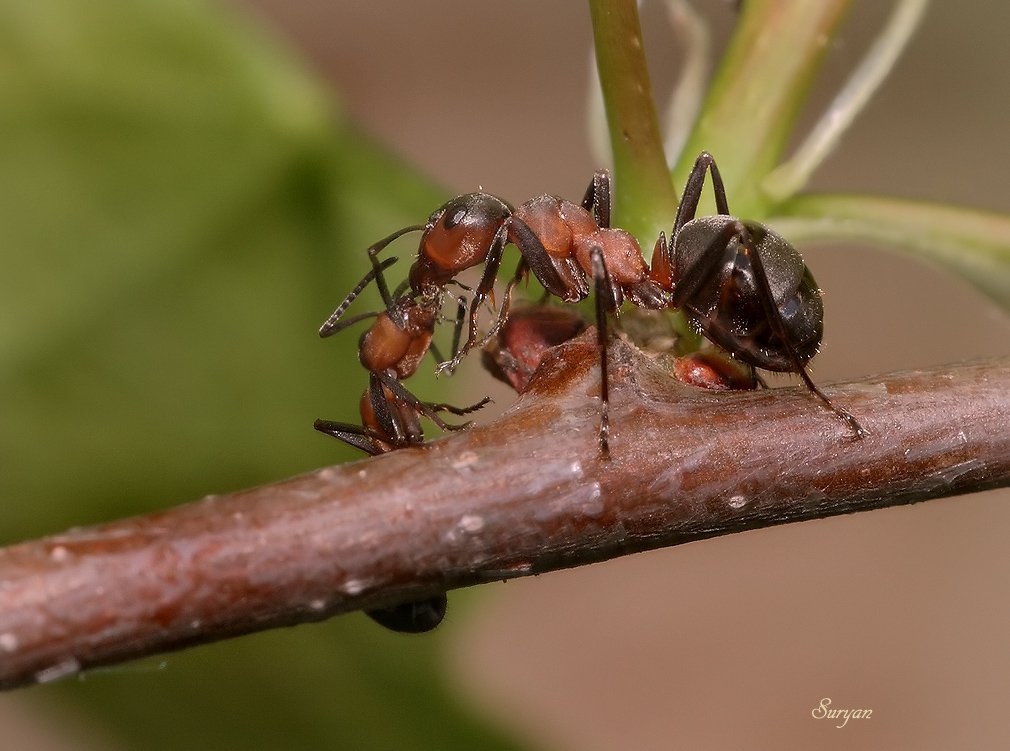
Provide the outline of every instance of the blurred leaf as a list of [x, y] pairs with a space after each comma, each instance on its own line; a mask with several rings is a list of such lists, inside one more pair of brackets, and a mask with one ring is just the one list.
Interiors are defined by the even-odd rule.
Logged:
[[782, 215], [769, 220], [769, 224], [795, 241], [831, 240], [866, 241], [888, 246], [937, 263], [961, 276], [1004, 308], [1010, 311], [1010, 217], [994, 213], [921, 201], [870, 196], [810, 195], [797, 197], [780, 207]]
[[[323, 88], [263, 33], [234, 14], [191, 0], [44, 0], [0, 5], [0, 376], [0, 536], [6, 542], [266, 482], [355, 455], [310, 428], [316, 416], [353, 420], [365, 377], [357, 362], [354, 335], [320, 342], [315, 329], [367, 266], [363, 250], [372, 240], [428, 214], [441, 198], [429, 183], [405, 170], [339, 120]], [[35, 689], [32, 698], [74, 701], [136, 748], [504, 748], [512, 746], [456, 705], [436, 668], [437, 639], [404, 639], [385, 634], [356, 615], [330, 625], [309, 626], [208, 647], [171, 657], [167, 671], [96, 673], [86, 681]]]

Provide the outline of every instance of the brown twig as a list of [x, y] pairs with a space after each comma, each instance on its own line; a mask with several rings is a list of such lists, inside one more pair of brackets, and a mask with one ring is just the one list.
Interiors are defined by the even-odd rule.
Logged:
[[600, 462], [597, 452], [598, 380], [593, 332], [550, 352], [530, 391], [497, 422], [426, 445], [224, 496], [213, 497], [161, 513], [78, 530], [0, 550], [0, 686], [8, 688], [70, 675], [80, 670], [264, 629], [426, 596], [439, 591], [604, 560], [624, 554], [764, 526], [901, 504], [1010, 484], [1010, 360], [945, 369], [900, 373], [828, 390], [872, 432], [864, 440], [853, 440], [846, 425], [800, 388], [752, 392], [709, 392], [676, 383], [626, 343], [613, 343], [612, 461]]

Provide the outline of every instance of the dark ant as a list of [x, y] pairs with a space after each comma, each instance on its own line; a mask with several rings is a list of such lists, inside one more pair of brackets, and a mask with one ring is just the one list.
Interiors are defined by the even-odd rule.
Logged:
[[[375, 321], [359, 340], [359, 360], [369, 372], [369, 385], [360, 402], [361, 426], [329, 420], [315, 420], [314, 428], [372, 455], [420, 444], [424, 439], [419, 417], [423, 415], [445, 430], [458, 430], [467, 426], [446, 424], [437, 413], [443, 411], [462, 416], [485, 405], [489, 398], [467, 408], [422, 402], [401, 384], [401, 380], [413, 375], [426, 353], [431, 350], [437, 362], [442, 359], [432, 342], [439, 311], [437, 306], [403, 296], [401, 289], [391, 296], [382, 274], [397, 259], [391, 258], [373, 267], [321, 327], [320, 336], [327, 337], [359, 321], [374, 317]], [[367, 615], [382, 626], [401, 633], [422, 633], [433, 629], [443, 620], [447, 607], [447, 596], [443, 593], [433, 597], [366, 611]], [[386, 306], [382, 311], [364, 314], [341, 321], [343, 314], [368, 283], [374, 279], [381, 292]], [[453, 355], [458, 347], [465, 305], [461, 298], [453, 341]]]
[[367, 616], [380, 625], [390, 630], [400, 633], [424, 633], [435, 629], [444, 619], [447, 609], [447, 595], [443, 593], [426, 599], [406, 602], [383, 608], [365, 611]]
[[[415, 296], [438, 299], [460, 271], [484, 263], [484, 273], [471, 301], [468, 339], [451, 360], [441, 363], [438, 370], [451, 372], [471, 348], [490, 342], [508, 319], [512, 291], [531, 272], [549, 294], [571, 303], [587, 298], [593, 279], [601, 374], [600, 454], [609, 457], [607, 313], [617, 313], [625, 297], [641, 308], [652, 310], [682, 308], [689, 320], [711, 340], [749, 367], [799, 374], [807, 388], [847, 424], [858, 439], [867, 433], [850, 413], [834, 405], [809, 377], [804, 366], [816, 353], [823, 334], [823, 307], [819, 289], [798, 252], [782, 237], [761, 224], [730, 216], [722, 178], [710, 153], [701, 152], [688, 179], [669, 243], [663, 233], [657, 241], [651, 269], [645, 262], [638, 242], [625, 230], [610, 228], [610, 173], [597, 171], [580, 206], [551, 195], [538, 196], [515, 209], [501, 199], [486, 193], [472, 193], [452, 199], [431, 214], [426, 224], [406, 227], [369, 248], [369, 257], [377, 268], [376, 254], [398, 237], [410, 231], [423, 231], [417, 258], [410, 271], [410, 285]], [[522, 255], [490, 331], [478, 344], [477, 311], [492, 291], [507, 242], [516, 245]], [[711, 173], [718, 215], [695, 218], [707, 172]]]
[[[856, 439], [869, 434], [849, 412], [837, 406], [813, 383], [804, 366], [817, 353], [823, 334], [823, 305], [819, 288], [799, 253], [784, 238], [758, 222], [744, 221], [730, 215], [724, 185], [713, 157], [707, 152], [700, 153], [690, 174], [678, 210], [669, 247], [662, 233], [658, 241], [649, 276], [670, 292], [669, 306], [682, 309], [690, 320], [706, 337], [749, 366], [777, 372], [797, 372], [810, 392], [847, 424]], [[718, 215], [695, 218], [707, 171], [710, 171]]]

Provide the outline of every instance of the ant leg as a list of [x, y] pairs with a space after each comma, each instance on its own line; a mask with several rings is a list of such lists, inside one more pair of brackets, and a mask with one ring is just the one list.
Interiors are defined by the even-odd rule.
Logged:
[[412, 225], [401, 229], [378, 241], [367, 249], [368, 257], [375, 271], [376, 282], [383, 300], [387, 308], [391, 303], [393, 298], [390, 297], [389, 291], [384, 279], [381, 274], [382, 268], [377, 258], [377, 254], [383, 250], [386, 246], [405, 234], [415, 231], [424, 230], [427, 225]]
[[599, 445], [601, 458], [609, 461], [609, 393], [607, 312], [616, 311], [619, 304], [615, 289], [612, 285], [601, 248], [595, 245], [591, 250], [591, 255], [595, 292], [595, 307], [597, 331], [597, 343], [599, 354], [601, 378], [601, 410], [599, 432]]
[[359, 281], [322, 325], [319, 330], [320, 337], [327, 337], [361, 320], [379, 314], [375, 313], [358, 316], [342, 323], [338, 323], [345, 311], [370, 282], [374, 279], [381, 290], [386, 289], [383, 297], [384, 303], [389, 307], [388, 291], [381, 273], [397, 261], [397, 257], [392, 257], [380, 263], [375, 263], [372, 269]]
[[[454, 355], [452, 360], [441, 364], [437, 373], [447, 370], [450, 374], [468, 350], [474, 347], [483, 348], [499, 333], [508, 319], [514, 289], [526, 274], [527, 268], [525, 261], [521, 259], [513, 276], [507, 285], [494, 323], [490, 329], [480, 341], [471, 344], [469, 340], [462, 350], [456, 350], [454, 345]], [[471, 322], [473, 319], [473, 312], [471, 312]]]
[[739, 239], [743, 253], [751, 262], [765, 314], [773, 331], [783, 343], [795, 367], [808, 389], [839, 417], [847, 423], [856, 438], [862, 438], [869, 434], [851, 413], [835, 405], [813, 382], [792, 345], [785, 328], [780, 311], [776, 307], [760, 254], [754, 245], [750, 232], [744, 224], [738, 220], [729, 226], [735, 229], [734, 236]]
[[729, 215], [729, 211], [724, 184], [714, 159], [709, 152], [703, 151], [699, 155], [685, 184], [684, 192], [678, 210], [673, 230], [673, 238], [683, 225], [695, 217], [699, 201], [703, 190], [706, 171], [711, 171], [713, 188], [718, 214]]
[[609, 171], [604, 169], [595, 171], [592, 181], [588, 187], [581, 204], [583, 208], [593, 213], [599, 227], [609, 229], [612, 207], [611, 187], [612, 183]]
[[462, 329], [466, 313], [466, 300], [461, 296], [458, 300], [458, 306], [456, 319], [454, 325], [452, 342], [451, 347], [451, 357], [454, 358], [458, 355]]
[[495, 321], [491, 328], [476, 346], [483, 349], [493, 338], [497, 336], [507, 321], [509, 316], [514, 289], [529, 271], [525, 259], [521, 258], [513, 275], [506, 287]]
[[[463, 324], [466, 314], [466, 299], [459, 296], [457, 312], [454, 322], [453, 336], [451, 346], [451, 357], [455, 358], [458, 353]], [[429, 345], [429, 349], [438, 364], [442, 363], [444, 359], [439, 349], [432, 341]]]
[[[420, 444], [424, 440], [419, 425], [408, 425], [392, 411], [383, 387], [387, 388], [399, 402], [411, 408], [414, 414], [421, 414], [428, 418], [444, 431], [453, 431], [465, 429], [470, 423], [459, 425], [447, 423], [439, 417], [438, 412], [448, 412], [457, 416], [461, 416], [477, 411], [491, 402], [490, 397], [485, 397], [477, 403], [464, 407], [457, 407], [449, 404], [423, 402], [403, 386], [400, 381], [387, 373], [375, 375], [377, 381], [381, 383], [374, 391], [370, 391], [373, 409], [382, 428], [387, 434], [395, 437], [397, 447]], [[381, 404], [376, 403], [377, 398], [382, 400]]]
[[743, 226], [740, 222], [730, 222], [716, 235], [702, 253], [677, 282], [672, 292], [670, 303], [671, 307], [678, 308], [683, 307], [688, 300], [723, 267], [733, 238], [739, 236], [737, 225]]
[[378, 448], [368, 430], [361, 426], [330, 420], [316, 419], [313, 426], [316, 430], [331, 436], [372, 456], [378, 455], [385, 452]]
[[[425, 403], [429, 408], [436, 412], [443, 411], [459, 416], [463, 416], [479, 410], [493, 401], [490, 397], [485, 397], [476, 403], [465, 407], [458, 407], [444, 403]], [[462, 426], [448, 426], [452, 429], [457, 429]]]
[[[426, 417], [443, 430], [451, 431], [466, 428], [469, 423], [462, 425], [452, 425], [445, 422], [429, 404], [421, 401], [403, 386], [401, 382], [387, 372], [373, 374], [375, 378], [403, 404], [408, 406], [420, 414]], [[413, 442], [420, 443], [420, 441]]]
[[[412, 425], [407, 424], [387, 395], [384, 387], [389, 388], [383, 375], [391, 382], [400, 383], [397, 379], [387, 373], [378, 374], [373, 372], [369, 376], [368, 398], [376, 421], [383, 434], [389, 438], [389, 443], [396, 447], [400, 447], [418, 444], [423, 442], [423, 435], [416, 419]], [[390, 388], [394, 398], [401, 398], [397, 392]], [[409, 394], [401, 385], [400, 387], [404, 393]]]
[[551, 294], [567, 302], [577, 302], [588, 296], [588, 287], [575, 285], [577, 281], [584, 278], [584, 274], [569, 275], [569, 279], [563, 279], [555, 263], [555, 259], [551, 257], [536, 234], [523, 220], [513, 217], [511, 221], [512, 240], [520, 250], [523, 260], [543, 287]]

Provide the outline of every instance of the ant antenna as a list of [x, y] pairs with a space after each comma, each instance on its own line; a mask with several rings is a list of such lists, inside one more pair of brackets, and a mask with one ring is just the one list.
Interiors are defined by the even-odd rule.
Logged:
[[377, 264], [365, 274], [363, 278], [359, 281], [322, 325], [319, 330], [320, 337], [327, 337], [358, 321], [378, 314], [374, 313], [359, 316], [339, 324], [340, 319], [349, 306], [371, 281], [377, 277], [381, 277], [381, 273], [397, 261], [397, 257], [391, 257]]

